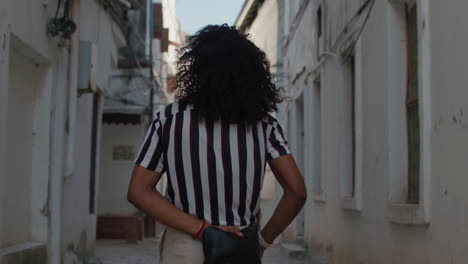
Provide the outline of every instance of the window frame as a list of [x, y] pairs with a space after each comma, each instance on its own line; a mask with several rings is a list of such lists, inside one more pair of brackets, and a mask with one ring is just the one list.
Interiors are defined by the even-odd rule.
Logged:
[[[310, 175], [310, 179], [307, 179], [307, 185], [312, 187], [311, 191], [312, 191], [313, 200], [318, 203], [326, 203], [326, 185], [325, 168], [324, 164], [325, 160], [324, 136], [324, 120], [323, 115], [324, 111], [323, 96], [324, 92], [323, 87], [323, 74], [319, 68], [317, 71], [309, 75], [306, 81], [307, 87], [304, 91], [304, 98], [308, 103], [304, 105], [305, 117], [304, 115], [305, 125], [305, 130], [310, 131], [310, 135], [305, 138], [305, 160], [311, 162], [306, 162], [304, 165], [306, 175]], [[318, 81], [320, 81], [320, 86], [316, 85]], [[319, 94], [316, 93], [318, 89]], [[316, 185], [319, 185], [317, 189]]]
[[[430, 221], [430, 179], [431, 173], [430, 169], [431, 151], [431, 113], [430, 72], [431, 63], [430, 52], [430, 28], [427, 24], [423, 26], [423, 22], [429, 15], [428, 4], [420, 0], [387, 0], [388, 44], [388, 116], [389, 186], [387, 204], [387, 217], [389, 221], [396, 224], [413, 225], [428, 225]], [[419, 177], [419, 203], [409, 203], [407, 198], [408, 192], [408, 145], [406, 100], [408, 67], [406, 4], [411, 7], [417, 4], [418, 50], [418, 78], [420, 153], [419, 162], [420, 166]]]
[[[418, 52], [419, 48], [419, 40], [417, 35], [416, 38], [416, 52], [411, 45], [410, 13], [416, 11], [416, 21], [412, 21], [417, 23], [417, 12], [415, 4], [405, 4], [404, 7], [406, 15], [406, 33], [407, 37], [406, 46], [407, 54], [406, 58], [407, 62], [406, 77], [407, 75], [406, 90], [406, 104], [407, 140], [408, 165], [407, 184], [407, 197], [406, 202], [410, 204], [419, 204], [420, 199], [419, 195], [420, 191], [420, 159], [421, 155], [420, 151], [421, 133], [420, 125], [421, 125], [419, 106], [419, 70], [420, 66], [418, 60], [419, 56]], [[411, 56], [416, 56], [416, 66], [413, 66], [414, 60]], [[414, 80], [414, 71], [416, 71], [416, 80]], [[413, 145], [417, 145], [417, 150], [413, 149]], [[417, 24], [416, 25], [416, 32], [418, 31]], [[413, 121], [417, 122], [414, 124], [410, 123]], [[412, 113], [412, 111], [416, 111], [416, 113]], [[411, 130], [412, 127], [416, 131]], [[413, 87], [414, 84], [417, 87]]]
[[[350, 146], [351, 150], [347, 149], [340, 149], [340, 160], [342, 161], [340, 167], [340, 203], [342, 209], [352, 211], [361, 212], [363, 208], [362, 198], [363, 194], [363, 111], [363, 91], [362, 68], [362, 40], [358, 39], [350, 56], [344, 60], [344, 64], [349, 64], [351, 59], [353, 76], [349, 77], [347, 66], [343, 67], [343, 89], [349, 89], [349, 82], [352, 82], [352, 87], [350, 102], [346, 95], [349, 91], [343, 90], [342, 116], [346, 122], [346, 117], [350, 106], [352, 110], [351, 123], [351, 127], [343, 127], [340, 138], [343, 140], [351, 140], [351, 142], [344, 142], [340, 145]], [[346, 161], [350, 159], [350, 163], [348, 167]], [[351, 180], [346, 178], [351, 174]], [[351, 157], [347, 157], [344, 155], [351, 155]], [[348, 191], [351, 187], [351, 192]]]

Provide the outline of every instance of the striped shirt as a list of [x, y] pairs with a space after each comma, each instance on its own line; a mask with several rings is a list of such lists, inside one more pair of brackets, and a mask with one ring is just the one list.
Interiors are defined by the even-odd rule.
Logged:
[[269, 116], [255, 125], [236, 124], [219, 121], [211, 122], [200, 120], [193, 107], [189, 105], [184, 108], [175, 102], [166, 106], [162, 111], [158, 112], [146, 135], [137, 157], [135, 163], [150, 170], [167, 174], [168, 183], [167, 187], [166, 198], [181, 210], [215, 225], [247, 225], [255, 223], [255, 216], [259, 209], [259, 197], [263, 182], [267, 162], [290, 152], [281, 127], [273, 116]]

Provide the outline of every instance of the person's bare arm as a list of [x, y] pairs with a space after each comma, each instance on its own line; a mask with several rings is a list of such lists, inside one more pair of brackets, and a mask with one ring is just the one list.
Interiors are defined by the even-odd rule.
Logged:
[[195, 234], [201, 224], [201, 220], [183, 212], [177, 208], [164, 197], [160, 192], [155, 189], [156, 184], [158, 183], [162, 175], [161, 173], [151, 171], [140, 166], [136, 165], [134, 168], [130, 182], [127, 197], [128, 201], [145, 213], [155, 218], [163, 224], [190, 234]]
[[[201, 225], [202, 221], [195, 217], [188, 214], [177, 208], [164, 197], [160, 192], [155, 189], [156, 184], [158, 183], [162, 175], [161, 173], [152, 171], [138, 165], [135, 165], [129, 185], [127, 197], [128, 201], [145, 213], [157, 219], [160, 223], [192, 235], [196, 233]], [[232, 233], [238, 236], [243, 236], [241, 232], [237, 228], [228, 226], [220, 226], [219, 228]]]
[[288, 154], [275, 159], [269, 162], [269, 165], [278, 181], [282, 187], [284, 191], [283, 195], [272, 216], [263, 229], [262, 228], [261, 235], [266, 242], [271, 244], [277, 236], [281, 234], [294, 219], [300, 211], [304, 204], [307, 198], [307, 193], [303, 178], [298, 168], [292, 155]]

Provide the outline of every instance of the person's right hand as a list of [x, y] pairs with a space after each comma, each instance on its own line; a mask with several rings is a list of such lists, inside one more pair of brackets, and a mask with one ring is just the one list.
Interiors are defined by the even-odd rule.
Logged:
[[[240, 238], [244, 237], [244, 235], [240, 230], [240, 229], [234, 226], [217, 226], [209, 224], [206, 224], [201, 234], [203, 234], [204, 230], [209, 227], [212, 227], [220, 229], [224, 231], [232, 234]], [[198, 239], [202, 240], [202, 235], [200, 235]]]
[[221, 226], [207, 225], [207, 227], [212, 227], [220, 229], [224, 231], [232, 234], [240, 238], [244, 237], [244, 235], [240, 230], [240, 229], [234, 226]]

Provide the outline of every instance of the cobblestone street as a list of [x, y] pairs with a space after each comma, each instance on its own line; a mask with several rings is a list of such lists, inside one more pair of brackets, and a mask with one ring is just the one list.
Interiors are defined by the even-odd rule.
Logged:
[[[96, 257], [99, 258], [102, 264], [155, 264], [160, 263], [159, 258], [159, 249], [157, 239], [147, 239], [136, 243], [127, 242], [122, 240], [98, 240], [95, 248]], [[282, 263], [295, 264], [302, 264], [306, 263], [313, 264], [326, 264], [319, 261], [314, 261], [312, 257], [303, 258], [289, 257], [287, 251], [279, 245], [272, 245], [265, 253], [263, 259], [263, 263], [268, 264], [278, 264]]]

